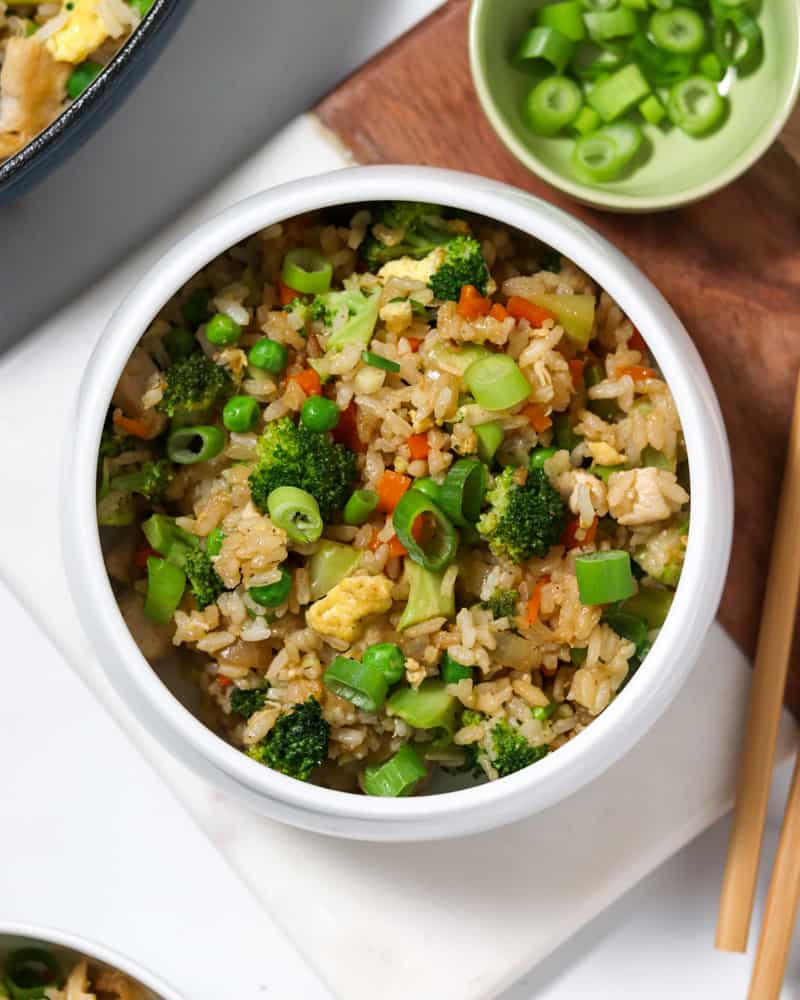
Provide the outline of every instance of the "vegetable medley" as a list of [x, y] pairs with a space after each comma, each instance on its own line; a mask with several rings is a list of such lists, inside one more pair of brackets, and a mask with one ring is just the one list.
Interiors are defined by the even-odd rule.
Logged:
[[121, 972], [84, 960], [76, 962], [66, 974], [62, 963], [52, 951], [43, 947], [29, 946], [16, 949], [9, 954], [3, 963], [0, 979], [0, 1000], [115, 1000], [145, 1000], [145, 995], [141, 988]]
[[681, 570], [688, 533], [688, 473], [678, 413], [640, 335], [612, 301], [570, 262], [510, 228], [431, 205], [392, 202], [307, 215], [267, 228], [215, 260], [168, 303], [135, 349], [117, 385], [100, 449], [97, 509], [109, 568], [123, 613], [145, 656], [156, 665], [180, 647], [184, 661], [206, 695], [220, 730], [255, 761], [294, 778], [381, 797], [424, 791], [436, 767], [495, 780], [536, 762], [578, 734], [619, 694], [637, 670], [668, 612]]
[[576, 137], [572, 158], [573, 174], [584, 183], [600, 183], [616, 179], [634, 162], [644, 143], [643, 125], [651, 125], [653, 136], [670, 123], [692, 137], [702, 137], [723, 123], [734, 78], [750, 73], [762, 59], [763, 43], [754, 0], [560, 0], [539, 7], [534, 24], [522, 38], [515, 58], [520, 68], [532, 71], [539, 78], [525, 100], [524, 114], [534, 133], [551, 137], [568, 131]]
[[0, 162], [18, 152], [51, 122], [91, 84], [137, 26], [152, 4], [154, 0], [61, 0], [57, 2], [30, 2], [26, 0], [0, 0]]

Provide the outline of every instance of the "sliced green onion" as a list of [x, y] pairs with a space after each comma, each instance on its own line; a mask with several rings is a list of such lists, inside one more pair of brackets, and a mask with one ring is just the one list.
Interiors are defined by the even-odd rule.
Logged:
[[498, 421], [490, 421], [473, 427], [477, 440], [477, 449], [479, 458], [485, 463], [490, 464], [503, 440], [504, 434], [502, 427]]
[[412, 484], [411, 489], [417, 490], [423, 493], [441, 507], [441, 491], [442, 487], [432, 477], [421, 477], [414, 480]]
[[555, 442], [558, 448], [562, 450], [572, 451], [581, 442], [582, 438], [575, 433], [570, 422], [570, 416], [567, 411], [566, 413], [553, 414], [554, 436]]
[[514, 360], [506, 354], [493, 354], [487, 357], [474, 362], [466, 371], [463, 377], [465, 384], [479, 405], [485, 409], [491, 411], [506, 409], [517, 405], [527, 399], [531, 391], [531, 386]]
[[574, 81], [565, 76], [550, 76], [538, 83], [533, 89], [526, 100], [525, 109], [527, 119], [533, 131], [540, 135], [551, 136], [556, 134], [576, 117], [582, 105], [582, 97], [580, 89]]
[[539, 25], [529, 29], [523, 37], [516, 54], [516, 59], [520, 61], [536, 60], [550, 65], [557, 73], [561, 72], [569, 61], [574, 51], [574, 42], [556, 29], [548, 26]]
[[337, 654], [323, 676], [323, 680], [327, 688], [339, 697], [349, 701], [360, 709], [369, 712], [375, 712], [383, 705], [388, 689], [388, 684], [382, 672], [374, 667]]
[[575, 144], [571, 161], [572, 170], [577, 178], [587, 183], [604, 182], [614, 179], [624, 168], [625, 163], [619, 152], [617, 145], [609, 135], [601, 131], [580, 138]]
[[369, 646], [362, 655], [362, 662], [380, 671], [390, 686], [399, 682], [404, 677], [406, 666], [406, 658], [399, 646], [394, 643], [386, 642]]
[[549, 720], [556, 711], [558, 707], [558, 702], [551, 702], [546, 706], [536, 706], [532, 708], [531, 713], [533, 718], [543, 722]]
[[[587, 406], [588, 410], [607, 422], [613, 420], [618, 411], [616, 401], [612, 399], [588, 399]], [[603, 365], [599, 363], [594, 363], [585, 367], [584, 373], [585, 385], [589, 388], [605, 380], [606, 374]]]
[[663, 453], [648, 445], [643, 451], [641, 455], [641, 464], [646, 467], [653, 467], [666, 470], [675, 473], [677, 469], [677, 457], [669, 458]]
[[601, 122], [599, 114], [592, 108], [587, 106], [583, 106], [577, 116], [571, 123], [571, 128], [580, 135], [585, 135], [595, 130], [600, 126]]
[[221, 551], [225, 535], [222, 527], [215, 527], [207, 536], [205, 550], [207, 555], [212, 558], [218, 555]]
[[440, 673], [442, 678], [446, 684], [458, 683], [461, 679], [472, 679], [473, 675], [473, 667], [463, 665], [452, 659], [448, 653], [445, 653], [440, 666]]
[[406, 743], [387, 761], [383, 765], [366, 767], [363, 777], [363, 789], [367, 795], [385, 797], [404, 797], [412, 794], [419, 782], [427, 776], [427, 770], [423, 761], [416, 749], [410, 744]]
[[395, 373], [400, 371], [400, 365], [397, 363], [370, 351], [364, 351], [361, 355], [361, 360], [369, 366], [386, 371]]
[[267, 504], [270, 517], [275, 525], [285, 531], [290, 540], [299, 544], [304, 544], [317, 541], [320, 537], [324, 526], [316, 499], [306, 491], [293, 487], [286, 486], [275, 489], [268, 495]]
[[693, 69], [694, 55], [688, 54], [668, 53], [660, 49], [646, 36], [642, 34], [637, 36], [631, 41], [629, 49], [630, 55], [653, 86], [669, 86], [689, 76]]
[[292, 580], [291, 574], [284, 567], [280, 567], [280, 580], [270, 584], [249, 587], [247, 591], [252, 600], [263, 607], [275, 608], [280, 606], [287, 601], [291, 590]]
[[163, 556], [170, 559], [174, 562], [180, 559], [180, 553], [192, 548], [197, 548], [200, 543], [199, 538], [179, 527], [171, 517], [163, 514], [154, 514], [142, 523], [142, 530], [151, 548]]
[[592, 463], [589, 470], [592, 474], [600, 478], [603, 482], [608, 483], [611, 475], [617, 472], [627, 469], [627, 465], [607, 466]]
[[562, 2], [545, 5], [538, 10], [537, 17], [539, 25], [554, 29], [573, 42], [581, 41], [587, 34], [583, 20], [583, 8], [578, 0], [566, 0]]
[[617, 6], [618, 0], [582, 0], [582, 4], [584, 8], [590, 11], [607, 11], [612, 9]]
[[225, 443], [225, 433], [217, 427], [206, 425], [200, 426], [179, 428], [171, 432], [167, 439], [166, 448], [167, 456], [173, 463], [190, 465], [213, 459], [223, 450]]
[[463, 527], [469, 524], [473, 524], [479, 519], [484, 495], [486, 491], [488, 477], [486, 467], [479, 461], [464, 458], [456, 461], [448, 472], [444, 482], [441, 487], [439, 506], [455, 525]]
[[315, 552], [307, 564], [307, 568], [311, 600], [315, 601], [326, 594], [350, 573], [360, 561], [363, 553], [352, 546], [329, 540], [321, 540]]
[[581, 602], [586, 605], [607, 604], [627, 599], [634, 593], [635, 585], [631, 570], [629, 553], [622, 550], [610, 550], [580, 555], [575, 559], [575, 569]]
[[558, 449], [555, 447], [538, 447], [531, 452], [529, 460], [529, 469], [540, 468], [544, 468], [545, 462], [554, 456]]
[[752, 58], [760, 52], [762, 44], [762, 35], [760, 27], [753, 16], [743, 6], [731, 6], [719, 0], [711, 0], [712, 13], [714, 20], [714, 49], [723, 65], [742, 67], [749, 63]]
[[617, 38], [632, 35], [636, 33], [638, 26], [636, 15], [626, 7], [620, 7], [606, 11], [593, 11], [586, 14], [584, 20], [592, 38], [600, 43]]
[[675, 596], [673, 591], [648, 587], [640, 587], [638, 593], [628, 599], [621, 605], [621, 609], [644, 620], [650, 628], [661, 628], [666, 620]]
[[621, 0], [622, 6], [635, 10], [642, 11], [646, 11], [648, 8], [648, 0]]
[[24, 947], [12, 951], [6, 959], [3, 968], [4, 977], [0, 979], [0, 990], [5, 986], [12, 1000], [37, 1000], [45, 995], [44, 990], [49, 987], [59, 987], [63, 981], [63, 975], [59, 962], [49, 950], [37, 947]]
[[625, 611], [611, 609], [603, 615], [601, 620], [607, 624], [620, 636], [632, 642], [638, 651], [647, 642], [649, 629], [647, 624], [642, 618]]
[[[439, 572], [449, 565], [455, 556], [457, 545], [457, 535], [452, 524], [433, 501], [421, 491], [410, 489], [400, 499], [393, 514], [393, 525], [398, 538], [406, 549], [411, 560], [431, 572]], [[414, 525], [420, 515], [427, 519], [422, 543], [417, 542], [413, 534]]]
[[147, 560], [147, 585], [144, 604], [144, 614], [155, 623], [165, 625], [170, 622], [181, 601], [186, 583], [186, 576], [182, 570], [167, 560], [150, 556]]
[[298, 248], [289, 251], [284, 258], [281, 275], [282, 281], [290, 288], [303, 294], [323, 294], [330, 289], [333, 271], [331, 262], [318, 251], [308, 248]]
[[367, 489], [357, 489], [351, 496], [344, 507], [343, 516], [345, 523], [354, 526], [366, 523], [377, 506], [379, 498], [377, 492]]
[[459, 702], [455, 697], [447, 692], [446, 684], [443, 679], [427, 679], [416, 689], [406, 685], [401, 687], [390, 696], [387, 703], [387, 713], [400, 717], [411, 726], [418, 729], [443, 729], [452, 734], [456, 727], [456, 713], [459, 707]]
[[721, 81], [725, 74], [725, 69], [718, 55], [714, 52], [706, 52], [700, 58], [698, 64], [698, 69], [703, 76], [713, 81], [717, 82]]
[[658, 11], [651, 16], [649, 23], [650, 36], [657, 47], [669, 52], [682, 54], [698, 52], [702, 49], [706, 38], [705, 26], [701, 17], [695, 11], [685, 7], [678, 7], [667, 11]]
[[666, 115], [666, 111], [663, 105], [659, 99], [655, 94], [651, 94], [643, 101], [639, 104], [638, 109], [643, 118], [652, 125], [659, 125]]
[[585, 348], [590, 340], [595, 317], [596, 300], [594, 294], [530, 293], [525, 296], [529, 301], [553, 313], [571, 341], [581, 348]]
[[634, 62], [617, 71], [592, 89], [588, 95], [587, 100], [606, 122], [614, 121], [629, 109], [642, 101], [650, 92], [650, 86], [639, 68]]
[[669, 94], [668, 113], [673, 123], [691, 136], [701, 136], [713, 129], [723, 118], [726, 108], [726, 103], [713, 82], [702, 76], [692, 76], [674, 86]]
[[625, 51], [623, 46], [618, 43], [609, 43], [601, 47], [595, 43], [587, 40], [579, 44], [571, 60], [570, 69], [582, 80], [595, 80], [603, 74], [614, 71], [622, 66], [625, 60]]
[[574, 666], [581, 666], [585, 661], [589, 651], [585, 648], [570, 648], [570, 659]]

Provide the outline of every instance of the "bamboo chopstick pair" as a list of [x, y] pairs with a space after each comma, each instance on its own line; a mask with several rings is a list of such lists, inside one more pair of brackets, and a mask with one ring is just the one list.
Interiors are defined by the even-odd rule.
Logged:
[[[791, 650], [800, 582], [800, 381], [798, 377], [786, 465], [770, 561], [755, 662], [733, 822], [718, 915], [716, 947], [725, 950], [742, 952], [746, 950], [769, 794], [772, 767]], [[798, 756], [785, 813], [748, 996], [750, 1000], [777, 1000], [780, 994], [800, 895], [800, 760]]]

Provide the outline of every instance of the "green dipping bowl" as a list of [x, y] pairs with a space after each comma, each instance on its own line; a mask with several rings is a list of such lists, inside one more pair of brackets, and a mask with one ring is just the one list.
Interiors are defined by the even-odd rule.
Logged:
[[691, 138], [677, 128], [666, 129], [640, 121], [646, 142], [630, 168], [616, 181], [593, 185], [576, 180], [569, 165], [575, 140], [567, 135], [550, 138], [536, 135], [522, 116], [524, 101], [536, 78], [513, 63], [513, 57], [520, 40], [544, 0], [473, 0], [470, 17], [469, 38], [471, 68], [476, 89], [484, 110], [500, 139], [527, 168], [555, 187], [583, 203], [622, 212], [642, 212], [670, 209], [702, 198], [725, 186], [749, 168], [779, 135], [795, 103], [800, 85], [800, 0], [763, 0], [758, 17], [764, 40], [763, 58], [754, 72], [732, 83], [727, 120], [713, 133], [701, 138]]

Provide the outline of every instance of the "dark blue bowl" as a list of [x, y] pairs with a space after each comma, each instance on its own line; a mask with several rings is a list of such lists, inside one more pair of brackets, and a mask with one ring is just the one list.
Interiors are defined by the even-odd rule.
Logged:
[[148, 70], [168, 41], [192, 0], [155, 0], [151, 8], [123, 47], [85, 91], [55, 120], [16, 154], [0, 164], [0, 203], [10, 201], [27, 190], [90, 138], [103, 122], [122, 102]]

